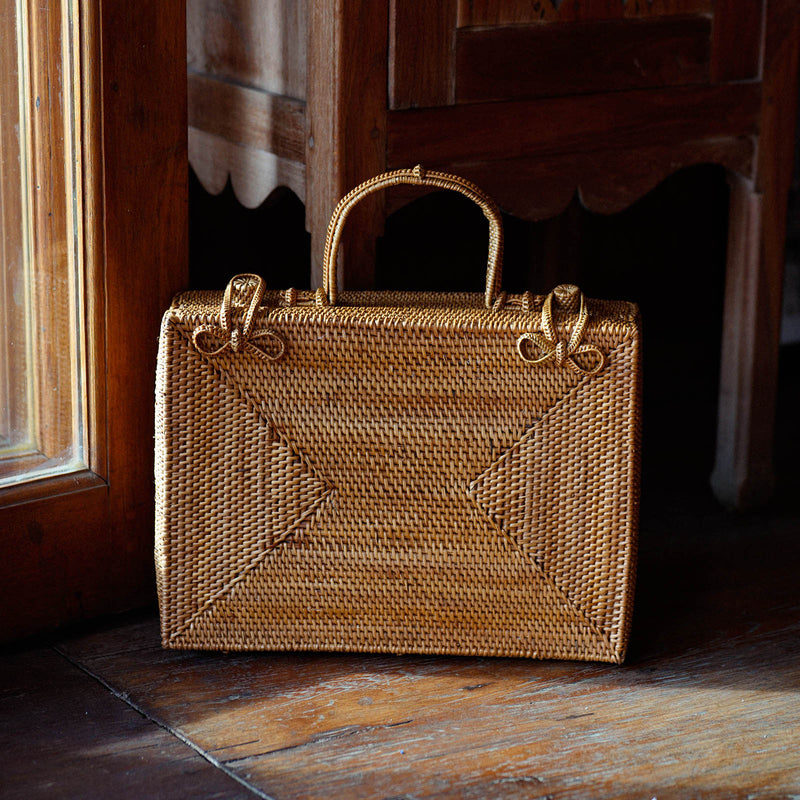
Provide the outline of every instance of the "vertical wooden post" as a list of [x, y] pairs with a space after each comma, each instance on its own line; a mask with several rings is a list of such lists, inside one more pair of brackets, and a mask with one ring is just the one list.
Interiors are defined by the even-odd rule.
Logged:
[[798, 89], [798, 48], [800, 40], [800, 13], [792, 0], [776, 0], [767, 4], [763, 59], [761, 124], [755, 180], [732, 176], [731, 206], [724, 318], [716, 464], [710, 481], [717, 498], [725, 504], [742, 510], [768, 501], [774, 487], [773, 446], [787, 203], [794, 149], [795, 105]]
[[152, 408], [156, 355], [156, 339], [161, 317], [175, 293], [188, 285], [188, 196], [186, 34], [185, 2], [101, 0], [100, 29], [103, 130], [104, 229], [106, 337], [110, 501], [111, 517], [119, 531], [132, 531], [120, 539], [120, 561], [129, 565], [127, 582], [116, 587], [120, 597], [147, 597], [152, 584], [153, 476], [153, 414], [144, 410]]
[[[388, 0], [319, 0], [309, 6], [306, 169], [306, 225], [311, 235], [312, 285], [321, 286], [322, 260], [327, 224], [338, 200], [358, 183], [385, 170], [387, 87]], [[366, 288], [374, 286], [375, 239], [383, 229], [385, 198], [373, 195], [358, 208], [348, 222], [340, 250], [339, 282], [350, 288]]]
[[768, 500], [773, 488], [772, 441], [774, 426], [774, 404], [780, 307], [775, 309], [774, 288], [767, 285], [763, 256], [763, 196], [755, 190], [751, 181], [732, 174], [727, 269], [726, 278], [716, 460], [711, 480], [714, 493], [723, 504], [738, 509]]

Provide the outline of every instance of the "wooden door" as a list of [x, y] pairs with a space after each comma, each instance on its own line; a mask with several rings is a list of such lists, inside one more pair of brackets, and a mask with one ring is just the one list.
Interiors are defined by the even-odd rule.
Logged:
[[[28, 205], [20, 229], [27, 238], [26, 302], [36, 324], [28, 323], [26, 349], [33, 376], [26, 394], [31, 408], [26, 458], [40, 459], [38, 472], [22, 473], [21, 450], [0, 453], [0, 479], [4, 464], [7, 478], [0, 486], [0, 535], [5, 546], [0, 575], [0, 639], [8, 640], [85, 617], [124, 609], [153, 600], [153, 385], [159, 320], [172, 295], [187, 284], [186, 28], [184, 2], [102, 0], [22, 2], [22, 18], [2, 27], [4, 51], [18, 44], [20, 74], [2, 73], [6, 89], [15, 80], [22, 87], [18, 109], [24, 124], [27, 172], [14, 179], [4, 172], [3, 194], [18, 178]], [[59, 458], [58, 435], [72, 441], [69, 458]], [[7, 309], [22, 295], [4, 291]], [[6, 356], [14, 341], [6, 324]]]

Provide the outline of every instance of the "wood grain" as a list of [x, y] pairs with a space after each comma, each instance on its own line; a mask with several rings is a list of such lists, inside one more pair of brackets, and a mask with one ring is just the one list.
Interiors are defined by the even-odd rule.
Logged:
[[711, 25], [708, 17], [697, 16], [655, 20], [617, 20], [602, 22], [512, 26], [459, 31], [456, 41], [456, 98], [458, 102], [479, 102], [654, 87], [700, 84], [708, 81]]
[[763, 9], [760, 4], [743, 2], [735, 0], [717, 0], [714, 4], [712, 43], [712, 81], [719, 82], [754, 79], [759, 76], [761, 46], [762, 40]]
[[205, 190], [214, 195], [219, 194], [230, 180], [237, 200], [246, 208], [257, 208], [278, 186], [285, 186], [291, 189], [301, 200], [305, 200], [305, 170], [304, 165], [292, 160], [281, 158], [264, 149], [243, 144], [238, 144], [200, 129], [188, 127], [188, 152], [189, 162]]
[[617, 2], [606, 0], [540, 0], [459, 0], [458, 13], [458, 27], [529, 23], [543, 21], [575, 22], [627, 18], [654, 18], [699, 13], [710, 14], [717, 4], [710, 0], [636, 0], [632, 2]]
[[102, 58], [104, 133], [105, 224], [107, 381], [109, 412], [109, 468], [111, 528], [101, 534], [113, 537], [118, 559], [128, 566], [115, 589], [116, 608], [148, 598], [152, 585], [153, 456], [150, 444], [153, 435], [152, 390], [156, 356], [155, 343], [162, 315], [175, 293], [187, 285], [188, 275], [187, 185], [188, 181], [185, 50], [185, 15], [183, 5], [146, 0], [132, 4], [119, 0], [107, 1], [102, 8]]
[[650, 495], [644, 535], [632, 652], [627, 667], [501, 659], [401, 657], [317, 654], [210, 654], [160, 650], [155, 620], [76, 639], [60, 645], [69, 655], [224, 764], [276, 800], [331, 797], [557, 798], [662, 796], [718, 798], [777, 797], [798, 792], [800, 771], [795, 755], [800, 744], [800, 703], [794, 690], [800, 679], [800, 612], [795, 577], [800, 561], [795, 533], [800, 520], [794, 501], [769, 515], [731, 518], [704, 502], [689, 504]]
[[217, 80], [190, 72], [188, 76], [188, 120], [190, 126], [238, 144], [244, 144], [264, 150], [280, 158], [303, 163], [305, 158], [305, 104], [301, 101]]
[[486, 104], [467, 104], [445, 109], [421, 109], [390, 112], [388, 119], [387, 164], [392, 167], [421, 162], [432, 168], [441, 164], [496, 160], [581, 151], [591, 152], [611, 148], [632, 148], [644, 144], [651, 146], [664, 145], [679, 141], [749, 135], [756, 132], [761, 93], [758, 85], [666, 89]]
[[711, 483], [720, 501], [737, 508], [755, 507], [767, 501], [773, 492], [774, 403], [777, 375], [786, 226], [786, 211], [794, 149], [795, 107], [787, 98], [797, 98], [800, 54], [800, 10], [795, 3], [776, 1], [769, 3], [765, 41], [761, 130], [756, 171], [753, 182], [732, 181], [731, 218], [725, 296], [725, 310], [718, 423], [718, 452]]
[[449, 0], [428, 5], [425, 22], [421, 25], [419, 5], [395, 0], [391, 0], [389, 14], [389, 108], [405, 108], [449, 105], [454, 102], [455, 80], [455, 68], [456, 0]]
[[307, 0], [189, 0], [186, 4], [187, 26], [187, 63], [191, 70], [276, 94], [299, 99], [305, 99], [307, 59]]
[[[0, 345], [0, 437], [4, 449], [11, 442], [17, 444], [21, 433], [26, 432], [29, 409], [25, 381], [25, 372], [28, 367], [24, 344], [26, 324], [24, 304], [19, 302], [23, 269], [23, 236], [22, 169], [25, 146], [20, 134], [20, 105], [16, 12], [15, 4], [5, 3], [0, 6], [0, 146], [3, 156], [0, 160], [0, 324], [5, 334]], [[6, 472], [8, 459], [4, 455], [0, 460], [0, 475]], [[11, 459], [11, 469], [16, 470], [19, 456]]]
[[[386, 139], [388, 0], [327, 0], [312, 5], [309, 22], [309, 90], [307, 106], [307, 184], [306, 189], [307, 227], [312, 237], [312, 287], [321, 284], [325, 232], [334, 207], [342, 196], [357, 184], [385, 170]], [[356, 209], [342, 239], [340, 278], [350, 289], [369, 287], [374, 284], [374, 242], [383, 225], [383, 198], [375, 194]]]
[[84, 269], [84, 312], [87, 383], [85, 388], [88, 422], [86, 430], [88, 465], [92, 473], [103, 482], [107, 482], [109, 459], [107, 386], [107, 372], [105, 283], [106, 279], [105, 242], [103, 151], [102, 66], [101, 8], [97, 2], [88, 2], [81, 7], [79, 36], [81, 56], [80, 83], [81, 91], [80, 134], [82, 153], [81, 175], [83, 194], [83, 231], [82, 254]]
[[247, 790], [166, 731], [162, 730], [54, 651], [45, 649], [5, 656], [0, 662], [0, 792], [5, 800], [30, 800], [34, 798], [69, 798], [200, 797], [217, 800], [253, 797]]
[[10, 520], [3, 528], [6, 545], [14, 555], [12, 568], [5, 568], [0, 587], [0, 602], [4, 610], [0, 631], [0, 639], [6, 640], [48, 627], [59, 621], [77, 619], [84, 615], [101, 613], [112, 604], [117, 581], [126, 582], [125, 570], [115, 556], [115, 541], [108, 533], [111, 523], [107, 502], [108, 490], [104, 483], [96, 479], [88, 487], [81, 484], [80, 476], [69, 475], [49, 490], [61, 490], [62, 495], [38, 502], [18, 495], [11, 500], [23, 500], [18, 504], [4, 508], [2, 520]]
[[0, 638], [8, 639], [72, 620], [145, 603], [153, 590], [152, 541], [153, 520], [152, 393], [157, 336], [161, 316], [175, 292], [187, 283], [187, 198], [185, 20], [182, 4], [126, 3], [117, 0], [87, 1], [80, 6], [81, 73], [84, 129], [87, 159], [80, 163], [88, 189], [82, 199], [88, 234], [84, 242], [87, 342], [90, 377], [103, 385], [89, 390], [90, 470], [3, 492], [0, 528], [13, 534], [15, 554], [1, 572], [7, 612], [0, 621]]
[[[77, 96], [67, 65], [74, 56], [67, 42], [61, 40], [63, 3], [45, 4], [31, 3], [23, 6], [28, 28], [28, 52], [21, 55], [29, 75], [29, 94], [24, 101], [29, 130], [21, 145], [30, 173], [24, 180], [27, 199], [24, 224], [30, 224], [30, 252], [24, 255], [32, 261], [35, 278], [26, 289], [30, 294], [30, 331], [50, 331], [53, 338], [49, 346], [32, 346], [28, 368], [33, 387], [32, 432], [37, 449], [56, 466], [76, 456], [82, 463], [82, 441], [76, 435], [81, 399], [78, 393], [78, 363], [75, 356], [79, 333], [79, 320], [76, 315], [78, 287], [74, 228], [78, 224], [74, 199], [80, 190], [72, 175], [74, 108]], [[58, 346], [58, 341], [71, 343]]]
[[219, 194], [230, 178], [237, 198], [247, 208], [256, 208], [279, 186], [288, 186], [301, 200], [305, 198], [305, 104], [301, 101], [191, 73], [188, 77], [188, 150], [189, 162], [206, 190], [212, 194]]
[[[600, 150], [586, 153], [546, 155], [533, 158], [520, 158], [491, 162], [469, 162], [440, 165], [446, 169], [468, 178], [483, 188], [500, 204], [504, 211], [526, 220], [550, 219], [564, 212], [576, 194], [586, 209], [597, 213], [611, 214], [623, 211], [676, 171], [696, 164], [715, 163], [741, 175], [751, 175], [754, 156], [753, 141], [748, 137], [725, 139], [712, 139], [688, 142], [678, 145], [646, 146], [617, 150]], [[393, 211], [415, 198], [418, 194], [400, 189], [390, 195], [389, 210]]]

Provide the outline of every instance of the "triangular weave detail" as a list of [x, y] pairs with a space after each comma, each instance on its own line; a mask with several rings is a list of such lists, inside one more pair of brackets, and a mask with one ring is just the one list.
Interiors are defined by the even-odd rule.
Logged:
[[[207, 363], [193, 366], [205, 374], [206, 386], [186, 397], [185, 432], [176, 446], [175, 457], [201, 459], [203, 474], [171, 490], [183, 494], [182, 501], [171, 506], [184, 509], [184, 518], [171, 523], [183, 528], [184, 534], [171, 540], [181, 546], [164, 554], [170, 562], [169, 573], [176, 582], [171, 641], [179, 640], [199, 616], [203, 615], [282, 543], [301, 534], [333, 489], [245, 395], [232, 386]], [[216, 451], [200, 455], [193, 451], [194, 440], [215, 442]], [[189, 350], [185, 357], [200, 360], [200, 356]]]
[[[625, 451], [619, 444], [620, 418], [629, 413], [629, 383], [620, 372], [630, 368], [631, 359], [624, 354], [625, 343], [612, 353], [601, 375], [584, 380], [529, 429], [526, 434], [471, 483], [468, 494], [491, 522], [508, 536], [531, 563], [537, 565], [582, 616], [601, 632], [613, 650], [611, 637], [620, 614], [625, 580], [626, 559], [631, 549], [627, 540], [630, 511], [621, 499], [629, 493], [609, 490], [610, 483], [625, 474]], [[594, 408], [592, 415], [585, 412], [584, 408]], [[567, 430], [570, 445], [564, 445]], [[608, 497], [598, 503], [598, 495]]]

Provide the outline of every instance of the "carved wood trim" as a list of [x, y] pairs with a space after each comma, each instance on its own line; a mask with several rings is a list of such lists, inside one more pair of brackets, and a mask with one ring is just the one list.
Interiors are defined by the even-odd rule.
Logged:
[[[611, 214], [624, 210], [653, 189], [668, 176], [681, 169], [703, 163], [721, 164], [730, 171], [746, 175], [752, 174], [754, 155], [754, 144], [751, 137], [712, 139], [688, 142], [677, 146], [658, 146], [541, 157], [521, 158], [485, 163], [452, 163], [437, 165], [473, 180], [495, 198], [504, 211], [526, 220], [549, 219], [562, 213], [577, 194], [586, 208], [595, 213]], [[421, 194], [398, 188], [390, 196], [387, 211], [391, 213]]]
[[257, 208], [278, 186], [287, 186], [303, 201], [305, 197], [305, 166], [297, 162], [283, 158], [263, 149], [233, 142], [227, 139], [190, 126], [188, 132], [189, 162], [204, 189], [211, 194], [220, 194], [230, 179], [238, 201], [247, 208]]

